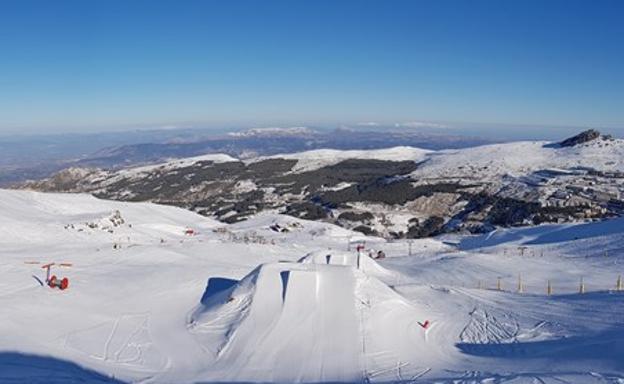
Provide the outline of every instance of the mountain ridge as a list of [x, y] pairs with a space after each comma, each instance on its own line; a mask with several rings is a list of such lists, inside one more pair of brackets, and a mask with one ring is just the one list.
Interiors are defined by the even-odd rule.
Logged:
[[42, 181], [26, 183], [20, 187], [44, 191], [67, 192], [87, 192], [102, 198], [129, 201], [148, 201], [180, 206], [224, 222], [238, 222], [260, 211], [272, 210], [307, 219], [327, 221], [365, 233], [394, 238], [430, 236], [450, 232], [483, 232], [498, 227], [566, 222], [617, 216], [623, 212], [624, 171], [624, 140], [599, 135], [571, 146], [560, 146], [546, 141], [529, 141], [486, 145], [464, 149], [426, 150], [406, 146], [377, 150], [342, 151], [329, 149], [259, 157], [242, 160], [226, 155], [208, 155], [143, 167], [114, 170], [73, 168]]

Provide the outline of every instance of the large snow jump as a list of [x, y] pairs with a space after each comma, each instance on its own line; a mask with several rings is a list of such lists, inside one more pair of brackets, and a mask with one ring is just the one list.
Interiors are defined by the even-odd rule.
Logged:
[[[350, 260], [343, 254], [332, 263], [323, 257], [308, 257], [297, 263], [275, 263], [261, 265], [235, 285], [204, 297], [201, 303], [190, 316], [190, 329], [213, 359], [211, 373], [215, 379], [237, 381], [316, 382], [325, 381], [359, 382], [382, 372], [395, 369], [403, 361], [414, 361], [414, 355], [426, 356], [426, 329], [418, 324], [426, 321], [426, 312], [419, 310], [375, 277], [368, 275], [358, 268], [357, 254]], [[382, 268], [366, 256], [361, 256], [360, 267], [365, 263], [372, 271], [383, 272]]]

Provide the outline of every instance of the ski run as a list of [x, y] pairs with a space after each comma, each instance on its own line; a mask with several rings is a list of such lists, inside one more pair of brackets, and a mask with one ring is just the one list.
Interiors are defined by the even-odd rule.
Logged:
[[[527, 383], [624, 383], [624, 292], [620, 291], [624, 269], [624, 219], [498, 230], [482, 236], [452, 236], [391, 242], [334, 226], [267, 212], [240, 223], [227, 225], [178, 208], [152, 204], [103, 201], [90, 196], [0, 190], [0, 383], [183, 383], [220, 382]], [[69, 280], [66, 289], [48, 286], [45, 264], [49, 264], [52, 275]], [[386, 258], [372, 259], [380, 250]]]

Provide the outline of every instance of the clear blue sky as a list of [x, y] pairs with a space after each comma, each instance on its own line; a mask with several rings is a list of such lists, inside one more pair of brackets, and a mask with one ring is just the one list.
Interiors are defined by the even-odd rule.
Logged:
[[62, 1], [4, 0], [0, 2], [0, 133], [19, 131], [49, 132], [116, 129], [121, 127], [173, 125], [330, 125], [380, 122], [430, 121], [582, 126], [624, 128], [624, 1], [525, 0], [455, 1], [436, 0], [426, 1], [319, 1], [166, 1], [150, 0]]

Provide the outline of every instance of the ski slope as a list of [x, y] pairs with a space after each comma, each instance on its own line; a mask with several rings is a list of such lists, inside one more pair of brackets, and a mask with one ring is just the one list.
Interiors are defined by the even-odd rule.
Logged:
[[[326, 224], [266, 212], [240, 224], [226, 225], [178, 208], [150, 204], [103, 201], [86, 195], [69, 195], [0, 190], [0, 372], [0, 383], [57, 383], [80, 382], [111, 383], [283, 382], [550, 383], [624, 383], [624, 292], [615, 292], [616, 277], [624, 272], [624, 226], [619, 218], [601, 222], [512, 229], [471, 237], [453, 236], [404, 242], [388, 242]], [[40, 286], [45, 262], [72, 263], [71, 267], [53, 267], [53, 273], [71, 279], [68, 291]], [[383, 250], [388, 257], [377, 262], [366, 255], [370, 249]], [[578, 294], [580, 277], [584, 279], [586, 294]], [[357, 255], [356, 244], [365, 244], [365, 251]], [[546, 282], [551, 280], [552, 294], [546, 295]], [[517, 290], [518, 276], [522, 278], [522, 293]], [[495, 288], [500, 277], [501, 291]]]

